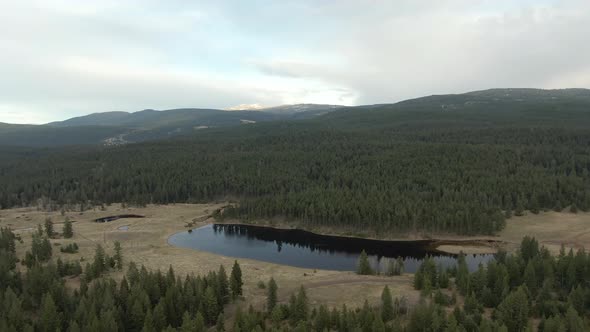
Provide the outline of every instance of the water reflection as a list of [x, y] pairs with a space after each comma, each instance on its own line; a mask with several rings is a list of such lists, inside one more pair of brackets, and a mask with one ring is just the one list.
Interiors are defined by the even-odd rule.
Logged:
[[[354, 238], [320, 235], [300, 230], [287, 230], [247, 225], [214, 224], [205, 226], [194, 230], [190, 233], [186, 232], [177, 233], [169, 239], [169, 243], [175, 246], [201, 250], [232, 257], [253, 259], [275, 263], [307, 268], [348, 271], [355, 270], [359, 254], [363, 249], [367, 253], [374, 268], [382, 271], [388, 260], [400, 257], [404, 263], [405, 272], [415, 272], [423, 259], [427, 256], [433, 256], [436, 263], [445, 267], [454, 265], [456, 261], [456, 256], [439, 253], [431, 248], [432, 241], [427, 240], [419, 241], [384, 241]], [[476, 269], [479, 264], [490, 260], [493, 255], [467, 255], [466, 260], [471, 270]]]

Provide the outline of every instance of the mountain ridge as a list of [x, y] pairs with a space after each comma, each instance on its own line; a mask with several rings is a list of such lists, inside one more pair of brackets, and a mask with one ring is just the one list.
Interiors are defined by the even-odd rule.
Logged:
[[[277, 126], [276, 122], [302, 122], [301, 126], [362, 130], [369, 128], [395, 127], [420, 128], [423, 124], [434, 121], [451, 126], [468, 123], [476, 123], [481, 126], [490, 121], [509, 124], [525, 114], [537, 125], [546, 125], [549, 121], [579, 127], [587, 124], [585, 117], [579, 122], [569, 120], [590, 111], [590, 90], [580, 88], [551, 90], [518, 88], [480, 90], [459, 94], [434, 95], [400, 101], [396, 103], [368, 105], [349, 107], [337, 105], [313, 104], [286, 105], [259, 110], [226, 110], [191, 108], [183, 108], [159, 111], [150, 109], [134, 112], [112, 112], [96, 113], [43, 125], [22, 125], [0, 124], [0, 145], [17, 146], [58, 146], [84, 144], [115, 145], [157, 140], [196, 134], [216, 128], [222, 131], [224, 127], [242, 127], [255, 125], [256, 130]], [[269, 123], [262, 128], [258, 123]], [[560, 112], [558, 117], [554, 112]]]

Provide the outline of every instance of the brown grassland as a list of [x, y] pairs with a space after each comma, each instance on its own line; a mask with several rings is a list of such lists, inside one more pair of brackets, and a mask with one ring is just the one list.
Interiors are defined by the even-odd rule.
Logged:
[[[63, 222], [67, 216], [73, 221], [74, 235], [73, 239], [65, 239], [58, 235], [51, 241], [54, 246], [54, 257], [60, 257], [64, 260], [80, 260], [91, 261], [96, 245], [100, 244], [112, 255], [114, 241], [121, 241], [126, 262], [133, 261], [150, 269], [167, 270], [171, 265], [178, 274], [199, 274], [218, 269], [220, 264], [230, 271], [234, 258], [188, 249], [174, 247], [168, 244], [168, 238], [174, 233], [213, 222], [209, 215], [223, 204], [176, 204], [163, 206], [153, 205], [143, 208], [123, 208], [119, 205], [112, 205], [103, 210], [97, 209], [82, 212], [66, 212], [64, 216], [59, 212], [46, 212], [31, 208], [0, 210], [0, 227], [10, 226], [24, 241], [17, 245], [17, 253], [21, 258], [30, 247], [32, 232], [49, 217], [53, 220], [55, 231], [61, 234]], [[279, 285], [279, 300], [284, 301], [302, 285], [306, 288], [312, 305], [321, 303], [331, 306], [349, 305], [353, 307], [361, 305], [366, 299], [371, 303], [378, 303], [383, 286], [388, 285], [394, 296], [405, 296], [411, 304], [419, 300], [419, 293], [412, 288], [412, 275], [406, 274], [396, 277], [372, 276], [360, 276], [352, 272], [313, 270], [244, 259], [239, 259], [244, 278], [244, 297], [246, 302], [262, 309], [265, 301], [265, 290], [257, 287], [259, 281], [267, 282], [273, 276]], [[502, 241], [502, 245], [508, 250], [515, 250], [523, 236], [532, 235], [553, 252], [558, 252], [562, 242], [566, 247], [581, 248], [590, 248], [590, 214], [584, 213], [575, 214], [567, 213], [545, 212], [537, 215], [531, 214], [521, 217], [514, 217], [507, 221], [507, 227], [497, 237], [452, 237], [456, 239], [473, 241], [486, 240]], [[493, 252], [496, 248], [483, 245], [442, 245], [439, 249], [451, 252], [463, 251], [472, 253]], [[141, 214], [146, 218], [121, 219], [106, 223], [92, 222], [96, 218], [125, 213]], [[60, 253], [59, 247], [75, 241], [81, 249], [75, 254]], [[68, 280], [68, 284], [75, 285], [80, 281], [76, 278]], [[122, 272], [112, 272], [112, 277], [121, 278]], [[128, 230], [120, 230], [121, 226], [128, 226]]]

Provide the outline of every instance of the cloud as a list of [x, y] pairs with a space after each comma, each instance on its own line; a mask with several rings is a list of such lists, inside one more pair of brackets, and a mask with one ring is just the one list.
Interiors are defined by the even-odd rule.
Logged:
[[204, 107], [225, 108], [242, 104], [274, 105], [310, 102], [351, 105], [389, 102], [436, 93], [452, 93], [495, 87], [536, 87], [545, 88], [590, 87], [590, 43], [586, 42], [590, 21], [590, 2], [583, 0], [496, 0], [366, 1], [272, 0], [240, 1], [86, 1], [60, 0], [51, 2], [25, 0], [5, 3], [0, 15], [0, 121], [29, 122], [47, 122], [85, 113], [118, 110], [133, 111], [147, 108]]

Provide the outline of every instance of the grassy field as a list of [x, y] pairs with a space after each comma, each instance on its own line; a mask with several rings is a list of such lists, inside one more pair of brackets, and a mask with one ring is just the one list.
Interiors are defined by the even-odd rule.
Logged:
[[[150, 269], [167, 270], [170, 265], [179, 273], [201, 274], [219, 268], [220, 263], [229, 271], [235, 259], [214, 254], [169, 246], [167, 241], [170, 235], [190, 227], [198, 227], [214, 221], [208, 216], [223, 204], [205, 204], [199, 205], [178, 204], [163, 206], [152, 205], [144, 208], [123, 208], [119, 205], [110, 206], [103, 211], [98, 209], [83, 212], [49, 213], [32, 208], [0, 210], [0, 227], [9, 226], [22, 237], [23, 243], [18, 245], [17, 252], [21, 258], [30, 247], [31, 233], [50, 216], [56, 231], [61, 233], [63, 222], [67, 216], [74, 221], [74, 237], [70, 239], [57, 238], [50, 240], [54, 246], [54, 256], [67, 260], [81, 259], [92, 260], [95, 247], [99, 243], [111, 254], [113, 249], [114, 241], [121, 241], [126, 262], [133, 261]], [[289, 295], [302, 285], [307, 288], [311, 303], [316, 304], [359, 306], [365, 299], [372, 303], [376, 303], [384, 286], [388, 285], [395, 296], [405, 296], [411, 304], [419, 300], [419, 293], [412, 288], [412, 275], [407, 274], [399, 277], [359, 276], [352, 272], [313, 270], [280, 265], [240, 258], [245, 283], [244, 295], [247, 302], [261, 309], [265, 301], [265, 290], [257, 287], [259, 281], [267, 281], [272, 275], [278, 283], [280, 300], [287, 301]], [[508, 220], [506, 229], [496, 237], [485, 237], [469, 238], [453, 237], [454, 240], [501, 240], [507, 250], [515, 250], [524, 235], [533, 235], [543, 244], [556, 253], [562, 244], [575, 248], [590, 248], [590, 214], [579, 214], [548, 212], [537, 215], [529, 214]], [[445, 245], [440, 248], [450, 252], [490, 252], [496, 248], [481, 246], [461, 246]], [[96, 223], [92, 221], [96, 218], [125, 213], [142, 215], [146, 218], [121, 219], [107, 223]], [[81, 247], [78, 254], [61, 254], [59, 247], [75, 241]], [[68, 280], [68, 284], [76, 285], [80, 280], [76, 278]], [[112, 277], [120, 278], [123, 273], [113, 272]], [[121, 226], [127, 226], [128, 230], [121, 230]], [[440, 237], [449, 240], [449, 235]]]
[[[82, 213], [68, 212], [62, 216], [59, 212], [49, 213], [32, 208], [0, 210], [0, 227], [9, 226], [22, 237], [23, 243], [17, 245], [17, 252], [20, 258], [30, 248], [31, 236], [38, 224], [43, 224], [46, 217], [51, 217], [56, 231], [60, 233], [66, 216], [75, 221], [73, 225], [75, 236], [71, 239], [64, 239], [59, 237], [52, 239], [54, 258], [61, 257], [65, 260], [83, 259], [91, 261], [97, 244], [101, 244], [111, 255], [115, 241], [121, 241], [126, 262], [133, 261], [150, 269], [166, 270], [171, 266], [180, 274], [192, 273], [199, 274], [218, 269], [220, 264], [224, 265], [229, 274], [234, 258], [188, 249], [171, 247], [167, 241], [169, 236], [177, 232], [186, 230], [189, 223], [196, 227], [212, 222], [207, 216], [222, 204], [209, 204], [199, 205], [177, 204], [164, 206], [149, 206], [145, 208], [122, 208], [118, 205], [107, 207], [105, 211], [93, 210]], [[393, 278], [377, 276], [360, 276], [352, 272], [313, 270], [280, 265], [245, 259], [239, 259], [244, 278], [244, 296], [247, 303], [262, 308], [266, 300], [266, 291], [257, 287], [259, 281], [268, 281], [272, 275], [279, 285], [279, 300], [284, 301], [302, 285], [306, 288], [312, 305], [322, 303], [332, 306], [360, 306], [366, 298], [370, 303], [378, 303], [383, 286], [388, 285], [395, 296], [405, 296], [410, 304], [419, 300], [419, 293], [412, 288], [412, 275], [405, 275]], [[146, 218], [121, 219], [106, 223], [96, 223], [92, 221], [96, 218], [126, 213], [142, 215]], [[78, 254], [60, 253], [59, 247], [75, 242], [81, 247]], [[73, 286], [79, 283], [78, 278], [67, 280]], [[113, 272], [112, 277], [120, 278], [123, 273]], [[129, 230], [119, 230], [123, 226], [127, 226]]]

